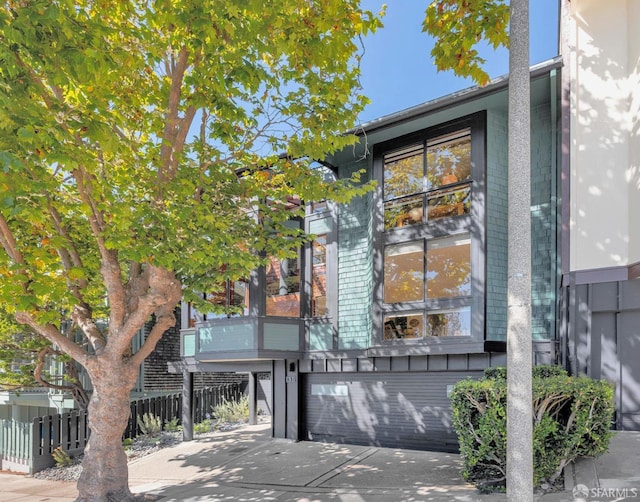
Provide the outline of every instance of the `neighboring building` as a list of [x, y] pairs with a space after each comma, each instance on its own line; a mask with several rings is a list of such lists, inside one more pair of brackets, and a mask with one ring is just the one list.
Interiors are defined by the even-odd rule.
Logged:
[[[482, 88], [469, 89], [365, 124], [357, 130], [361, 144], [327, 160], [338, 177], [348, 177], [355, 170], [365, 169], [367, 179], [377, 180], [377, 191], [339, 207], [325, 203], [310, 204], [303, 224], [306, 231], [316, 235], [295, 260], [272, 261], [268, 267], [256, 271], [247, 283], [229, 284], [223, 301], [238, 305], [250, 299], [244, 316], [207, 320], [183, 306], [182, 359], [171, 367], [182, 374], [188, 394], [194, 374], [203, 371], [234, 371], [250, 373], [250, 389], [257, 398], [257, 373], [271, 373], [272, 424], [274, 437], [413, 448], [450, 450], [457, 448], [448, 396], [451, 386], [464, 377], [479, 377], [487, 366], [504, 365], [507, 310], [507, 78], [502, 78]], [[558, 251], [560, 232], [561, 61], [556, 59], [531, 68], [532, 165], [533, 341], [536, 363], [553, 363], [559, 360], [557, 332], [561, 267]]]
[[563, 77], [564, 85], [563, 157], [562, 220], [564, 225], [562, 237], [562, 292], [563, 320], [560, 331], [564, 343], [562, 360], [573, 372], [606, 379], [616, 384], [616, 427], [622, 429], [640, 430], [640, 279], [640, 149], [640, 3], [636, 0], [563, 0], [561, 49], [564, 61]]
[[[182, 378], [178, 375], [172, 374], [167, 371], [167, 362], [180, 357], [180, 345], [179, 322], [174, 327], [168, 330], [157, 345], [155, 349], [142, 365], [131, 398], [135, 399], [180, 391], [182, 384]], [[37, 387], [11, 391], [0, 391], [0, 419], [13, 420], [20, 422], [29, 422], [37, 417], [64, 413], [69, 412], [77, 407], [70, 393], [43, 387]], [[140, 346], [150, 331], [154, 323], [150, 320], [136, 335], [132, 343], [134, 351]], [[64, 367], [62, 363], [52, 364], [46, 370], [51, 375], [64, 375]], [[83, 387], [89, 392], [92, 388], [90, 380], [84, 371], [80, 369], [79, 374]], [[233, 376], [234, 381], [242, 380], [242, 376]], [[211, 379], [209, 375], [202, 375], [205, 380]]]

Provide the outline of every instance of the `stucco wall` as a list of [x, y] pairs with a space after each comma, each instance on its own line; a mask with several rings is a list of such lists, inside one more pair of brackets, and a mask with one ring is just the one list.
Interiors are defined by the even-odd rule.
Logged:
[[638, 96], [640, 43], [637, 27], [640, 22], [640, 6], [638, 0], [573, 0], [571, 4], [571, 19], [566, 37], [569, 47], [564, 59], [571, 73], [571, 200], [570, 267], [572, 271], [607, 267], [624, 266], [640, 261], [640, 233], [636, 220], [640, 206], [640, 196], [638, 111], [640, 107], [640, 100]]
[[636, 0], [629, 0], [627, 4], [628, 45], [629, 51], [628, 57], [629, 73], [629, 109], [631, 122], [630, 127], [629, 150], [630, 162], [629, 171], [629, 202], [630, 228], [636, 230], [630, 232], [629, 253], [629, 263], [635, 263], [640, 262], [640, 229], [638, 223], [633, 227], [633, 222], [640, 214], [640, 88], [640, 32], [638, 28], [640, 21], [640, 3]]

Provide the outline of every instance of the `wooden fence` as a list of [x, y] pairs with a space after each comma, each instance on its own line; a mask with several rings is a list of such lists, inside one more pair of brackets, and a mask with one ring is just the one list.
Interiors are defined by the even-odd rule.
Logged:
[[12, 470], [20, 472], [28, 472], [28, 467], [32, 457], [32, 436], [30, 423], [16, 422], [12, 420], [6, 420], [0, 419], [0, 470]]
[[[73, 412], [35, 418], [31, 423], [22, 423], [10, 421], [0, 421], [2, 432], [0, 447], [0, 465], [7, 469], [33, 473], [54, 465], [52, 454], [53, 450], [59, 447], [73, 456], [79, 455], [83, 452], [90, 435], [87, 419], [87, 412]], [[181, 424], [182, 402], [181, 392], [169, 395], [140, 399], [131, 402], [131, 413], [128, 425], [123, 437], [132, 439], [141, 434], [137, 419], [147, 413], [161, 418], [163, 424], [176, 418]], [[211, 412], [212, 407], [225, 400], [231, 401], [238, 400], [243, 394], [243, 384], [231, 384], [222, 386], [201, 389], [194, 392], [194, 423], [202, 422]]]

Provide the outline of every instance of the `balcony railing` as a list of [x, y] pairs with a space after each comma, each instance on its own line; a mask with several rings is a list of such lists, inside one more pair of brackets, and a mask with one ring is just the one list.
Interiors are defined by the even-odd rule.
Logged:
[[201, 361], [212, 361], [297, 358], [304, 349], [304, 320], [299, 318], [255, 316], [238, 317], [218, 319], [197, 323], [195, 328], [182, 331], [181, 350], [182, 357], [193, 357]]

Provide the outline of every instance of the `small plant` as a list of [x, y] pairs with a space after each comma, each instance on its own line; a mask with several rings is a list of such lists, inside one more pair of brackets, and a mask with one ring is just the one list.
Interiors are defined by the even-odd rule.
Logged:
[[65, 467], [70, 466], [73, 462], [69, 454], [60, 447], [56, 447], [52, 452], [52, 456], [55, 462], [57, 467]]
[[194, 432], [197, 434], [201, 434], [210, 432], [213, 428], [213, 423], [210, 418], [209, 420], [208, 418], [203, 421], [199, 423], [194, 424]]
[[164, 428], [165, 431], [170, 432], [176, 432], [182, 430], [182, 428], [178, 423], [178, 419], [179, 418], [175, 417], [173, 419], [165, 421]]
[[162, 421], [160, 417], [155, 416], [148, 413], [146, 413], [142, 416], [142, 420], [138, 415], [137, 422], [138, 426], [140, 430], [143, 435], [153, 436], [159, 434], [162, 429]]
[[126, 450], [130, 449], [133, 444], [133, 439], [129, 438], [125, 438], [123, 441], [123, 446], [125, 450]]
[[220, 422], [237, 423], [247, 422], [249, 417], [249, 402], [247, 396], [242, 396], [238, 401], [229, 401], [225, 399], [219, 404], [212, 408], [213, 414]]

